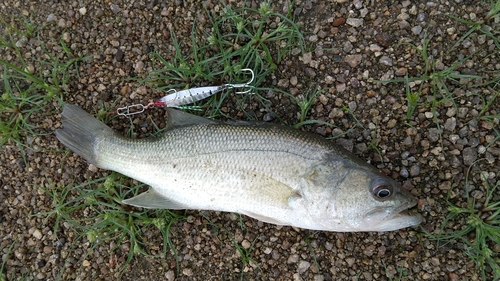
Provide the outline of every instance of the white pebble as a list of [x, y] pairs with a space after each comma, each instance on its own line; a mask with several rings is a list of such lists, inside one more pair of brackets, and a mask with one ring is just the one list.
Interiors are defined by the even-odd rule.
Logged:
[[354, 27], [358, 27], [362, 25], [363, 25], [364, 21], [363, 19], [357, 18], [348, 18], [346, 21], [346, 23]]
[[33, 233], [33, 235], [36, 239], [40, 240], [42, 238], [42, 234], [40, 230], [36, 229], [35, 230]]
[[297, 272], [300, 274], [304, 273], [308, 268], [309, 270], [309, 268], [311, 264], [308, 262], [303, 260], [302, 259], [299, 263], [298, 267]]
[[382, 56], [379, 60], [380, 63], [384, 65], [391, 66], [393, 65], [392, 60], [392, 59], [386, 56]]
[[305, 64], [309, 64], [311, 62], [312, 58], [312, 53], [310, 52], [306, 53], [302, 56], [303, 63]]

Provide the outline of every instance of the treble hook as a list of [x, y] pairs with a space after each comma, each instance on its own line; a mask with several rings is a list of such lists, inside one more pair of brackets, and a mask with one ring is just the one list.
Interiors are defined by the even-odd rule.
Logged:
[[250, 92], [253, 88], [253, 86], [249, 85], [253, 82], [254, 78], [254, 74], [253, 70], [248, 68], [245, 68], [240, 70], [241, 72], [246, 71], [251, 73], [251, 79], [247, 83], [235, 84], [225, 84], [224, 87], [225, 85], [228, 89], [233, 88], [249, 88], [248, 90], [235, 92], [235, 94], [245, 94]]

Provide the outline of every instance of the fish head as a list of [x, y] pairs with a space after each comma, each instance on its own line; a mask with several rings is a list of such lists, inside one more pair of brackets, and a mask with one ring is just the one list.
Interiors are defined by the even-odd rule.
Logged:
[[[331, 190], [331, 197], [323, 215], [323, 224], [329, 224], [324, 227], [337, 231], [391, 231], [420, 224], [422, 220], [422, 216], [417, 213], [411, 213], [407, 210], [416, 205], [417, 201], [410, 193], [402, 188], [398, 183], [370, 167], [367, 169], [362, 168], [352, 169], [347, 169], [342, 180], [334, 184]], [[335, 218], [329, 223], [328, 218]]]

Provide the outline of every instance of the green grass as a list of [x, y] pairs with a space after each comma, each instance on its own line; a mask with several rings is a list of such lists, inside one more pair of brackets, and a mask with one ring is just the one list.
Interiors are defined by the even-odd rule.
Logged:
[[[122, 251], [120, 246], [128, 245], [127, 258], [120, 271], [125, 269], [136, 256], [154, 256], [146, 249], [155, 248], [161, 241], [148, 241], [143, 235], [151, 229], [158, 232], [163, 238], [163, 248], [158, 257], [165, 258], [170, 250], [177, 262], [177, 253], [170, 239], [172, 225], [178, 221], [185, 219], [184, 215], [165, 210], [156, 210], [136, 209], [122, 204], [121, 201], [138, 194], [145, 186], [113, 172], [108, 176], [76, 186], [63, 186], [56, 184], [51, 184], [47, 187], [40, 187], [46, 194], [52, 198], [52, 211], [37, 214], [37, 216], [44, 217], [44, 224], [53, 221], [55, 236], [71, 231], [77, 234], [72, 245], [89, 243], [88, 250], [82, 261], [101, 245], [109, 245], [112, 241], [114, 246], [109, 253]], [[61, 229], [64, 223], [65, 231]], [[59, 278], [63, 277], [61, 272]]]
[[[37, 115], [49, 114], [53, 111], [52, 102], [60, 103], [67, 90], [72, 73], [78, 74], [77, 69], [78, 63], [90, 57], [75, 57], [61, 39], [61, 48], [69, 58], [65, 61], [61, 61], [54, 57], [44, 46], [42, 41], [37, 37], [39, 29], [32, 24], [30, 20], [25, 19], [16, 23], [24, 26], [23, 29], [15, 27], [15, 18], [9, 24], [2, 20], [4, 26], [7, 33], [0, 41], [0, 47], [5, 48], [5, 52], [13, 55], [11, 62], [0, 57], [0, 78], [2, 82], [0, 86], [0, 147], [9, 142], [14, 143], [19, 149], [24, 160], [26, 162], [24, 150], [27, 146], [25, 138], [49, 133], [44, 131], [40, 124], [33, 124], [30, 119]], [[27, 38], [37, 38], [47, 59], [37, 61], [36, 65], [28, 64], [22, 55], [23, 50], [15, 44], [18, 37]]]
[[234, 245], [237, 250], [242, 262], [241, 273], [241, 277], [239, 278], [243, 281], [244, 273], [252, 269], [249, 269], [255, 267], [262, 271], [262, 270], [255, 260], [251, 257], [251, 255], [254, 245], [257, 240], [257, 238], [254, 239], [251, 244], [250, 247], [246, 248], [241, 244], [241, 245], [236, 241], [235, 241], [233, 236], [231, 235], [232, 240]]
[[450, 52], [454, 50], [457, 46], [473, 33], [478, 32], [485, 35], [491, 39], [498, 49], [500, 49], [500, 32], [499, 32], [488, 25], [489, 22], [494, 20], [494, 18], [500, 16], [500, 0], [490, 0], [491, 8], [485, 16], [476, 21], [472, 20], [468, 20], [457, 17], [453, 15], [449, 15], [447, 16], [463, 24], [470, 26], [470, 28], [453, 46], [450, 50]]
[[[179, 90], [206, 85], [216, 85], [248, 81], [248, 75], [240, 70], [247, 67], [255, 71], [256, 79], [252, 86], [258, 86], [279, 64], [290, 52], [292, 47], [303, 48], [303, 38], [296, 25], [289, 17], [272, 11], [267, 3], [262, 3], [259, 9], [241, 8], [233, 9], [226, 5], [223, 14], [216, 19], [207, 11], [213, 27], [213, 34], [197, 34], [194, 28], [191, 37], [191, 49], [184, 53], [185, 48], [172, 31], [172, 43], [176, 50], [173, 56], [164, 59], [157, 51], [150, 54], [156, 69], [140, 82], [150, 84], [157, 91]], [[163, 237], [163, 247], [159, 256], [164, 259], [170, 251], [177, 261], [177, 253], [170, 239], [172, 225], [185, 217], [167, 210], [141, 210], [122, 205], [121, 200], [132, 196], [145, 187], [114, 172], [109, 175], [83, 184], [66, 186], [55, 183], [40, 187], [52, 200], [52, 211], [36, 214], [44, 219], [44, 223], [53, 224], [55, 237], [70, 233], [74, 236], [69, 251], [81, 245], [87, 245], [87, 253], [78, 261], [81, 267], [84, 260], [91, 258], [93, 252], [101, 245], [114, 244], [110, 252], [119, 255], [123, 245], [128, 245], [127, 257], [120, 271], [126, 268], [134, 258], [153, 254], [147, 250], [162, 242], [145, 240], [144, 232], [153, 229]], [[24, 157], [25, 138], [40, 135], [39, 125], [31, 122], [31, 117], [49, 114], [62, 104], [69, 89], [69, 81], [77, 75], [78, 63], [90, 58], [75, 57], [64, 40], [59, 40], [62, 54], [54, 55], [46, 48], [39, 36], [40, 29], [28, 19], [12, 19], [9, 23], [2, 21], [8, 36], [0, 38], [0, 47], [13, 55], [10, 59], [0, 58], [1, 77], [3, 84], [0, 106], [0, 145], [10, 142], [16, 143]], [[32, 65], [23, 56], [24, 51], [18, 42], [25, 44], [37, 39], [44, 55]], [[207, 100], [205, 113], [213, 116], [222, 114], [221, 107], [229, 93], [224, 92]], [[256, 239], [247, 249], [231, 238], [242, 260], [242, 274], [249, 265], [258, 267], [250, 255]], [[105, 122], [110, 120], [109, 105], [100, 104], [97, 115]], [[64, 271], [60, 270], [58, 278], [62, 279]], [[128, 135], [135, 134], [132, 125]], [[275, 26], [268, 23], [280, 22]], [[242, 95], [244, 101], [248, 95]]]
[[[499, 82], [498, 73], [490, 72], [490, 80], [480, 84], [469, 83], [470, 81], [483, 79], [483, 76], [475, 75], [461, 74], [458, 69], [469, 59], [480, 60], [475, 57], [481, 54], [479, 50], [462, 59], [458, 59], [449, 65], [442, 68], [436, 69], [438, 61], [430, 55], [430, 45], [431, 39], [425, 35], [420, 45], [409, 43], [401, 43], [414, 49], [420, 56], [423, 64], [420, 75], [416, 77], [397, 78], [385, 81], [377, 81], [384, 83], [404, 83], [407, 103], [406, 121], [408, 126], [412, 126], [409, 122], [417, 111], [430, 110], [433, 115], [433, 121], [436, 125], [442, 141], [442, 131], [438, 113], [442, 106], [457, 108], [456, 99], [451, 88], [463, 88], [468, 95], [475, 95], [481, 99], [483, 104], [479, 113], [476, 118], [489, 122], [496, 137], [486, 146], [488, 147], [500, 140], [500, 133], [497, 128], [499, 113], [497, 108], [499, 92]], [[490, 183], [480, 170], [478, 176], [482, 181], [482, 190], [485, 194], [485, 198], [480, 200], [471, 196], [466, 191], [466, 203], [462, 205], [454, 205], [447, 199], [449, 213], [442, 225], [438, 235], [427, 234], [432, 239], [438, 240], [438, 245], [447, 242], [463, 243], [465, 247], [465, 252], [469, 257], [477, 265], [477, 269], [484, 281], [487, 276], [493, 276], [494, 280], [500, 279], [500, 256], [493, 251], [492, 245], [500, 243], [500, 203], [494, 195], [498, 193], [500, 183]], [[449, 51], [449, 55], [453, 54], [452, 50], [473, 33], [477, 32], [486, 35], [492, 40], [498, 50], [500, 50], [496, 33], [487, 26], [488, 21], [499, 14], [500, 8], [500, 0], [492, 4], [492, 8], [482, 21], [473, 22], [460, 19], [454, 16], [449, 16], [462, 23], [471, 25], [471, 29], [458, 40]], [[446, 225], [460, 220], [465, 220], [465, 227], [457, 231], [450, 231]], [[473, 170], [472, 166], [468, 171], [465, 186], [469, 186], [469, 179]], [[480, 93], [474, 93], [468, 89], [477, 89]], [[411, 86], [418, 86], [415, 90]]]
[[[442, 106], [448, 107], [450, 105], [457, 109], [458, 107], [455, 101], [456, 97], [452, 88], [461, 88], [466, 89], [470, 87], [478, 87], [479, 84], [469, 86], [467, 82], [477, 79], [483, 78], [479, 75], [461, 74], [458, 70], [466, 61], [474, 56], [477, 52], [470, 55], [464, 58], [455, 60], [450, 66], [445, 66], [441, 69], [437, 69], [437, 65], [442, 63], [432, 57], [429, 52], [429, 44], [432, 40], [426, 34], [423, 39], [421, 46], [406, 42], [401, 45], [408, 45], [420, 55], [423, 63], [422, 71], [420, 75], [416, 77], [406, 77], [382, 81], [378, 80], [373, 81], [384, 83], [404, 83], [407, 102], [407, 109], [405, 119], [408, 126], [412, 127], [411, 122], [414, 116], [415, 112], [418, 108], [427, 108], [432, 114], [432, 119], [438, 130], [440, 143], [442, 144], [442, 125], [439, 119], [439, 111]], [[419, 85], [417, 90], [412, 90], [411, 84]]]
[[321, 274], [320, 267], [319, 263], [318, 262], [317, 256], [313, 247], [310, 240], [314, 235], [315, 237], [318, 232], [316, 231], [309, 235], [305, 238], [305, 242], [307, 246], [312, 258], [313, 258], [314, 265], [318, 271], [318, 274]]
[[391, 281], [397, 281], [406, 280], [405, 276], [406, 277], [410, 275], [409, 274], [406, 269], [401, 267], [397, 267], [396, 272], [398, 274], [393, 274], [390, 269], [390, 268], [387, 267], [383, 261], [382, 260], [382, 264], [384, 268], [386, 277]]
[[[471, 58], [473, 54], [467, 57], [455, 61], [450, 65], [438, 71], [437, 66], [440, 62], [432, 57], [429, 53], [429, 44], [432, 40], [426, 36], [422, 39], [422, 45], [418, 46], [412, 43], [402, 43], [402, 45], [408, 45], [419, 54], [423, 63], [422, 72], [419, 77], [411, 77], [397, 78], [383, 81], [375, 80], [384, 84], [391, 83], [405, 83], [405, 90], [408, 101], [406, 119], [410, 119], [413, 115], [418, 105], [430, 108], [434, 117], [434, 121], [439, 129], [440, 125], [438, 119], [437, 109], [443, 104], [451, 103], [456, 109], [455, 98], [449, 85], [453, 85], [459, 87], [463, 87], [461, 81], [467, 81], [482, 78], [478, 75], [461, 74], [457, 71], [460, 66], [465, 63], [467, 59]], [[419, 84], [419, 89], [415, 91], [410, 91], [410, 83]]]
[[213, 26], [213, 32], [208, 38], [209, 44], [216, 47], [223, 56], [220, 66], [227, 68], [235, 62], [245, 68], [250, 68], [254, 70], [256, 75], [256, 86], [258, 86], [268, 74], [276, 70], [279, 63], [292, 52], [292, 48], [299, 48], [304, 52], [304, 40], [302, 35], [297, 26], [294, 22], [291, 14], [284, 15], [272, 11], [269, 2], [261, 2], [259, 9], [245, 8], [233, 9], [226, 5], [223, 14], [219, 20], [211, 19]]
[[[490, 95], [490, 100], [486, 100], [484, 96], [480, 94], [476, 95], [482, 100], [483, 105], [478, 115], [480, 119], [485, 120], [491, 124], [494, 129], [495, 125], [494, 121], [500, 119], [500, 110], [498, 107], [494, 107], [499, 103], [500, 93], [500, 74], [496, 81], [490, 81], [494, 86], [488, 88], [489, 92], [494, 94]], [[494, 114], [488, 114], [488, 110], [493, 110], [497, 112]]]
[[[0, 253], [2, 253], [2, 262], [1, 260], [0, 269], [0, 281], [18, 280], [19, 281], [29, 280], [28, 277], [31, 272], [31, 270], [24, 273], [20, 276], [12, 275], [8, 275], [6, 274], [7, 268], [7, 262], [9, 258], [9, 257], [12, 253], [12, 251], [16, 246], [18, 241], [16, 239], [8, 248], [6, 247], [0, 248]], [[5, 258], [3, 258], [4, 257], [3, 253], [5, 248], [7, 248], [7, 252], [5, 254]]]
[[[455, 60], [451, 65], [440, 69], [436, 68], [438, 61], [430, 55], [429, 45], [432, 40], [425, 35], [420, 46], [410, 43], [402, 43], [409, 46], [419, 54], [423, 63], [422, 70], [419, 77], [411, 77], [397, 78], [386, 81], [377, 81], [384, 83], [404, 83], [407, 103], [407, 110], [406, 115], [407, 125], [412, 126], [409, 122], [413, 118], [416, 111], [430, 110], [433, 115], [433, 121], [436, 125], [442, 141], [442, 131], [438, 113], [441, 106], [452, 106], [457, 108], [456, 101], [457, 97], [453, 93], [452, 87], [465, 89], [468, 95], [477, 95], [484, 103], [476, 118], [489, 122], [496, 137], [486, 146], [488, 147], [500, 140], [500, 133], [497, 128], [499, 113], [497, 108], [499, 92], [499, 82], [498, 73], [491, 72], [489, 81], [474, 84], [469, 82], [476, 79], [480, 80], [483, 76], [475, 75], [461, 74], [458, 69], [468, 60], [481, 54], [479, 50], [464, 58]], [[500, 203], [495, 196], [498, 192], [500, 183], [490, 183], [480, 170], [476, 178], [476, 186], [478, 176], [482, 181], [482, 190], [485, 194], [484, 199], [474, 198], [466, 191], [466, 204], [454, 205], [447, 199], [449, 213], [442, 225], [438, 235], [427, 234], [430, 238], [438, 241], [438, 245], [444, 242], [464, 243], [467, 256], [477, 265], [477, 271], [485, 281], [487, 276], [493, 276], [494, 280], [500, 279], [500, 256], [493, 251], [492, 245], [500, 243]], [[498, 37], [494, 37], [493, 31], [487, 28], [487, 23], [492, 17], [498, 16], [500, 5], [498, 0], [483, 21], [473, 23], [450, 16], [450, 17], [473, 27], [459, 39], [453, 46], [449, 54], [461, 42], [473, 33], [478, 32], [489, 36], [499, 51]], [[465, 221], [463, 229], [456, 231], [452, 231], [447, 228], [447, 224], [460, 220]], [[468, 186], [473, 168], [468, 169], [465, 186]], [[480, 92], [476, 94], [469, 94], [475, 92], [468, 89], [476, 89]], [[419, 87], [413, 91], [411, 85]]]
[[[315, 123], [322, 123], [318, 120], [311, 120], [306, 118], [312, 106], [316, 102], [316, 98], [326, 90], [324, 89], [320, 90], [317, 84], [313, 89], [309, 88], [304, 95], [300, 94], [296, 97], [290, 94], [286, 94], [299, 106], [300, 112], [299, 122], [293, 126], [296, 128], [301, 127], [299, 126]], [[332, 125], [328, 123], [330, 126]]]
[[[498, 201], [498, 192], [500, 189], [500, 182], [493, 183], [487, 178], [487, 174], [483, 171], [477, 171], [481, 182], [477, 182], [471, 183], [472, 173], [474, 169], [474, 165], [467, 170], [465, 186], [481, 184], [479, 191], [484, 192], [484, 196], [476, 197], [472, 196], [469, 192], [465, 192], [467, 202], [463, 205], [456, 205], [450, 202], [447, 197], [449, 215], [444, 220], [438, 234], [434, 235], [428, 234], [432, 239], [438, 240], [438, 246], [444, 242], [459, 241], [465, 245], [465, 252], [471, 260], [475, 263], [480, 274], [483, 280], [487, 280], [486, 276], [493, 276], [493, 280], [498, 280], [500, 277], [500, 257], [499, 253], [493, 250], [493, 245], [500, 244], [500, 201]], [[464, 226], [459, 230], [450, 231], [447, 227], [448, 223], [452, 223], [456, 221], [465, 221]]]
[[414, 114], [419, 102], [420, 96], [421, 95], [419, 91], [411, 91], [410, 86], [408, 79], [408, 77], [406, 74], [405, 79], [405, 90], [407, 101], [407, 112], [405, 118], [407, 120], [411, 119]]
[[[258, 93], [270, 90], [286, 95], [296, 103], [300, 111], [299, 121], [294, 127], [317, 124], [328, 126], [332, 124], [318, 120], [308, 120], [307, 116], [317, 98], [323, 91], [316, 87], [296, 97], [279, 89], [266, 88], [261, 86], [271, 73], [279, 77], [278, 65], [298, 49], [301, 53], [304, 49], [304, 39], [291, 14], [283, 15], [272, 11], [268, 3], [263, 2], [258, 9], [225, 7], [221, 14], [206, 12], [213, 28], [211, 34], [199, 34], [193, 27], [188, 50], [171, 31], [172, 44], [176, 51], [168, 58], [155, 51], [150, 54], [154, 69], [141, 83], [147, 83], [155, 90], [165, 92], [171, 89], [179, 90], [206, 85], [217, 85], [247, 81], [247, 76], [239, 70], [250, 67], [256, 74], [254, 94], [237, 96], [236, 102], [240, 108], [250, 99], [256, 100], [271, 113], [269, 102]], [[164, 259], [170, 253], [178, 260], [176, 249], [170, 239], [173, 225], [185, 218], [183, 214], [162, 210], [143, 210], [121, 205], [121, 200], [137, 194], [144, 186], [115, 173], [81, 185], [62, 186], [56, 183], [41, 187], [52, 199], [53, 210], [39, 215], [45, 219], [45, 224], [54, 223], [54, 235], [62, 235], [62, 227], [76, 235], [72, 247], [82, 244], [88, 244], [87, 251], [81, 262], [100, 246], [112, 243], [116, 246], [110, 251], [118, 253], [121, 245], [128, 245], [127, 259], [120, 269], [126, 268], [134, 258], [154, 255], [149, 250], [160, 241], [148, 241], [144, 234], [147, 230], [155, 230], [163, 239], [161, 253], [156, 255]], [[23, 57], [21, 47], [15, 44], [21, 40], [36, 38], [42, 43], [38, 35], [40, 29], [28, 19], [13, 19], [8, 23], [2, 20], [8, 36], [0, 38], [0, 47], [13, 55], [15, 60], [0, 59], [1, 90], [0, 103], [0, 145], [10, 142], [15, 143], [24, 155], [25, 138], [43, 134], [42, 128], [31, 122], [32, 116], [53, 112], [53, 106], [62, 103], [69, 87], [69, 81], [77, 72], [77, 64], [89, 58], [75, 57], [64, 41], [60, 40], [60, 47], [66, 59], [62, 60], [43, 47], [44, 57], [31, 66]], [[459, 240], [467, 246], [467, 253], [476, 263], [484, 278], [487, 270], [492, 270], [498, 279], [498, 254], [491, 251], [491, 243], [499, 243], [498, 236], [500, 205], [492, 199], [499, 188], [485, 180], [486, 202], [479, 203], [473, 198], [468, 196], [468, 205], [457, 206], [450, 203], [449, 214], [436, 240], [441, 241]], [[436, 62], [429, 54], [430, 39], [425, 37], [421, 46], [409, 43], [404, 43], [417, 51], [424, 65], [421, 76], [400, 78], [380, 82], [405, 83], [407, 102], [406, 120], [410, 120], [420, 107], [430, 108], [439, 129], [438, 108], [444, 104], [456, 103], [450, 85], [461, 87], [461, 81], [481, 78], [476, 75], [464, 75], [457, 72], [461, 64], [470, 57], [459, 60], [441, 70], [436, 69]], [[500, 7], [498, 2], [492, 3], [492, 10], [479, 22], [471, 22], [451, 17], [472, 27], [454, 46], [475, 32], [483, 33], [499, 46], [495, 31], [488, 28], [488, 22], [499, 13]], [[201, 105], [205, 116], [215, 117], [226, 116], [222, 109], [231, 93], [227, 91], [207, 99]], [[253, 240], [249, 248], [242, 247], [227, 230], [218, 228], [217, 233], [227, 232], [227, 238], [231, 239], [242, 261], [241, 279], [246, 268], [259, 266], [252, 257], [253, 247], [257, 240]], [[484, 106], [478, 117], [491, 123], [500, 116], [487, 114], [498, 102], [498, 80], [491, 90], [496, 91], [491, 99], [483, 99]], [[469, 224], [460, 231], [444, 233], [446, 222], [464, 217]], [[354, 117], [356, 124], [347, 130], [344, 135], [362, 124], [345, 105], [342, 109]], [[109, 111], [102, 106], [98, 113], [104, 121], [109, 121]], [[386, 276], [392, 280], [400, 280], [407, 274], [398, 268], [398, 276]], [[376, 146], [377, 133], [375, 132], [369, 145], [380, 154]], [[0, 281], [6, 279], [2, 274], [7, 260], [3, 260], [0, 269]], [[316, 257], [307, 237], [306, 242], [317, 266]], [[410, 83], [419, 83], [419, 90], [410, 90]], [[498, 141], [500, 134], [496, 128], [497, 135], [494, 141]], [[132, 125], [128, 135], [134, 134]]]
[[[12, 250], [16, 244], [16, 242], [14, 242], [8, 247], [7, 252], [5, 255], [5, 258], [2, 258], [2, 261], [0, 267], [0, 281], [7, 281], [8, 279], [4, 273], [6, 269], [6, 265], [8, 258], [12, 251]], [[0, 253], [3, 253], [3, 249], [6, 247], [2, 247], [4, 248], [0, 248]]]
[[[423, 63], [420, 75], [416, 77], [411, 77], [397, 78], [383, 81], [375, 80], [378, 82], [385, 83], [404, 83], [407, 103], [406, 121], [412, 119], [417, 108], [421, 107], [430, 109], [433, 115], [433, 120], [441, 133], [441, 125], [438, 119], [438, 109], [441, 105], [450, 103], [456, 108], [455, 97], [450, 89], [450, 85], [461, 88], [479, 88], [493, 84], [497, 87], [499, 83], [498, 72], [496, 74], [496, 78], [481, 84], [476, 84], [466, 87], [463, 82], [467, 82], [476, 79], [481, 79], [483, 76], [477, 75], [461, 74], [458, 70], [467, 60], [472, 59], [475, 55], [479, 54], [479, 50], [463, 58], [457, 58], [451, 65], [438, 70], [436, 66], [440, 62], [430, 55], [429, 44], [431, 41], [426, 32], [421, 45], [406, 42], [399, 45], [408, 45], [419, 54]], [[453, 51], [457, 46], [473, 33], [477, 33], [485, 35], [492, 40], [498, 50], [500, 50], [500, 33], [488, 26], [488, 23], [500, 15], [500, 0], [495, 1], [490, 1], [491, 8], [485, 16], [477, 21], [473, 21], [462, 19], [452, 15], [447, 16], [461, 23], [472, 26], [448, 51], [447, 55], [453, 55], [457, 52]], [[484, 101], [483, 95], [478, 95], [484, 102], [485, 106], [481, 112], [481, 116], [489, 108], [498, 95], [498, 91], [493, 98], [488, 101]], [[485, 116], [482, 118], [491, 120], [499, 117], [497, 116]], [[417, 90], [412, 90], [410, 84], [419, 85]], [[495, 73], [491, 73], [493, 77], [495, 77]], [[408, 122], [407, 125], [412, 126]]]
[[[254, 239], [248, 248], [246, 248], [241, 244], [236, 241], [234, 234], [225, 228], [215, 223], [208, 217], [202, 214], [202, 215], [207, 221], [210, 226], [211, 226], [213, 234], [219, 242], [223, 243], [223, 240], [227, 239], [231, 240], [238, 253], [238, 254], [241, 259], [240, 280], [245, 280], [245, 273], [254, 268], [258, 268], [262, 273], [262, 270], [256, 261], [252, 258], [251, 254], [258, 237]], [[241, 214], [236, 214], [239, 219], [241, 229], [245, 231], [246, 227], [241, 218]]]
[[[290, 56], [293, 48], [298, 48], [301, 53], [304, 49], [304, 39], [298, 27], [294, 22], [291, 14], [285, 15], [272, 11], [268, 2], [262, 2], [258, 10], [246, 7], [234, 9], [226, 5], [220, 15], [208, 10], [206, 12], [212, 27], [212, 34], [201, 34], [193, 27], [190, 38], [191, 43], [188, 52], [181, 52], [186, 49], [178, 40], [173, 31], [170, 32], [173, 45], [176, 51], [171, 57], [165, 57], [155, 51], [150, 54], [154, 70], [144, 79], [140, 79], [141, 83], [148, 83], [154, 90], [165, 92], [172, 89], [179, 90], [203, 86], [216, 86], [229, 83], [233, 84], [248, 80], [248, 74], [240, 70], [248, 67], [255, 72], [255, 78], [251, 85], [256, 88], [254, 93], [258, 91], [261, 84], [271, 72], [276, 74], [277, 67], [285, 57]], [[226, 115], [220, 110], [228, 95], [226, 91], [202, 103], [205, 115], [213, 117]], [[253, 95], [261, 103], [266, 103], [260, 95]], [[240, 95], [241, 99], [246, 99], [248, 95]]]

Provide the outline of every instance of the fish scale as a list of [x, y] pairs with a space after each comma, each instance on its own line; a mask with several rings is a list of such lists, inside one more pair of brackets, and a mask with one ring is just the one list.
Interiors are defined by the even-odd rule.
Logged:
[[270, 223], [320, 230], [337, 231], [380, 231], [393, 230], [418, 224], [423, 220], [419, 214], [409, 214], [406, 210], [416, 204], [416, 200], [395, 182], [370, 165], [324, 138], [279, 125], [243, 122], [232, 124], [222, 123], [168, 108], [168, 124], [163, 135], [157, 138], [136, 140], [124, 138], [77, 106], [66, 104], [62, 114], [62, 128], [56, 131], [57, 138], [67, 147], [98, 167], [116, 171], [152, 186], [149, 191], [123, 201], [123, 203], [146, 208], [195, 209], [237, 212]]

